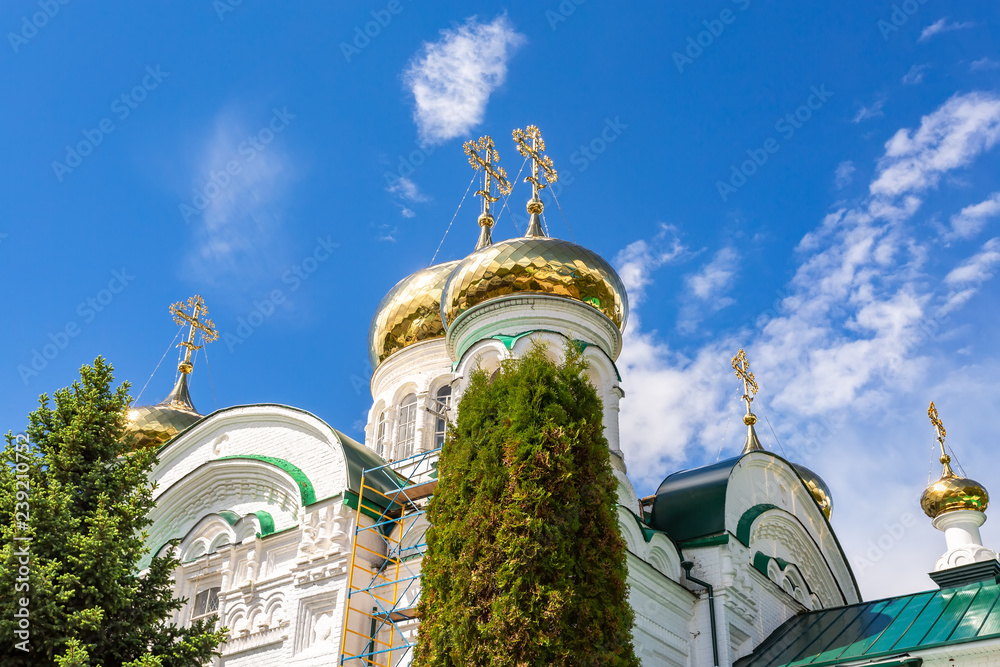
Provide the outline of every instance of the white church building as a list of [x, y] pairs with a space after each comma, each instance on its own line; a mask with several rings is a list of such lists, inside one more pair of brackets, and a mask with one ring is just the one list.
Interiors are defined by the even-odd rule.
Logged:
[[627, 549], [629, 600], [635, 612], [634, 645], [643, 667], [826, 665], [1000, 665], [1000, 561], [978, 536], [989, 497], [978, 483], [954, 475], [944, 448], [944, 428], [932, 413], [942, 447], [943, 476], [926, 490], [920, 503], [947, 544], [926, 591], [884, 600], [864, 601], [831, 522], [831, 493], [818, 474], [764, 449], [756, 437], [752, 402], [756, 386], [742, 350], [733, 364], [745, 387], [747, 441], [739, 456], [666, 476], [653, 497], [637, 498], [619, 444], [619, 404], [627, 399], [617, 367], [629, 305], [622, 281], [608, 261], [580, 245], [547, 236], [541, 223], [540, 179], [556, 180], [535, 128], [528, 128], [520, 144], [534, 165], [529, 227], [523, 237], [494, 242], [491, 236], [493, 187], [509, 194], [505, 174], [494, 165], [492, 142], [471, 143], [470, 159], [485, 175], [479, 243], [468, 257], [432, 266], [402, 279], [376, 307], [369, 334], [372, 402], [362, 444], [307, 411], [279, 404], [234, 405], [203, 416], [194, 409], [187, 388], [196, 334], [214, 336], [199, 298], [174, 308], [191, 328], [176, 387], [161, 404], [132, 408], [129, 427], [142, 445], [159, 449], [149, 546], [154, 554], [174, 547], [179, 560], [175, 594], [189, 601], [173, 620], [180, 625], [215, 613], [231, 633], [214, 664], [230, 667], [410, 665], [419, 625], [414, 613], [427, 525], [423, 515], [437, 480], [434, 462], [472, 370], [491, 370], [542, 341], [556, 359], [568, 343], [584, 350], [589, 378], [603, 399], [605, 432], [618, 482], [619, 524]]

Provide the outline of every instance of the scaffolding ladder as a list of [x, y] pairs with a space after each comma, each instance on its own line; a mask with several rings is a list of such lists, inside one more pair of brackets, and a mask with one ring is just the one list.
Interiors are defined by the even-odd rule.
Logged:
[[341, 666], [404, 667], [410, 664], [417, 631], [416, 609], [420, 591], [420, 564], [426, 551], [427, 503], [437, 487], [437, 463], [440, 452], [438, 448], [395, 462], [363, 470], [359, 492], [347, 591], [340, 662]]

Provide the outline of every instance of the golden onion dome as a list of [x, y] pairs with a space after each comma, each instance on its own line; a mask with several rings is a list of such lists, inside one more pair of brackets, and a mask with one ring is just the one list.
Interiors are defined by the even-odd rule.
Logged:
[[926, 515], [933, 519], [948, 512], [963, 510], [985, 511], [988, 507], [989, 497], [985, 488], [976, 481], [955, 475], [950, 463], [951, 459], [946, 450], [945, 438], [946, 430], [933, 401], [931, 401], [928, 410], [928, 415], [935, 429], [941, 453], [939, 460], [943, 467], [941, 478], [928, 486], [921, 496], [920, 504]]
[[500, 296], [525, 293], [540, 293], [572, 299], [589, 304], [606, 315], [621, 330], [625, 328], [628, 307], [626, 291], [619, 276], [609, 263], [589, 249], [560, 239], [529, 235], [492, 244], [475, 252], [462, 261], [447, 280], [441, 300], [441, 311], [443, 319], [448, 327], [464, 312], [481, 303]]
[[988, 493], [984, 487], [976, 481], [951, 474], [950, 465], [946, 474], [926, 488], [921, 497], [920, 503], [923, 510], [928, 517], [935, 518], [945, 513], [958, 510], [972, 510], [983, 512], [987, 509], [989, 501]]
[[821, 510], [829, 520], [832, 513], [832, 494], [830, 489], [822, 478], [817, 474], [808, 468], [802, 465], [793, 463], [792, 465], [816, 501]]
[[369, 350], [371, 363], [374, 368], [393, 353], [417, 342], [442, 337], [446, 334], [441, 319], [440, 299], [443, 287], [449, 275], [458, 265], [460, 261], [452, 261], [422, 269], [398, 282], [381, 301], [372, 320], [369, 331]]
[[126, 433], [135, 437], [134, 445], [138, 448], [159, 447], [201, 419], [202, 415], [195, 410], [188, 391], [187, 373], [182, 372], [173, 390], [164, 400], [155, 405], [141, 406], [129, 409], [126, 415]]

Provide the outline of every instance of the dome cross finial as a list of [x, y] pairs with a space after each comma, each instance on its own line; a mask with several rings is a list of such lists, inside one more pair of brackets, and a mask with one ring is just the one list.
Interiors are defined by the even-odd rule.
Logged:
[[494, 221], [490, 209], [491, 203], [498, 201], [500, 196], [493, 196], [493, 183], [494, 179], [499, 194], [509, 195], [511, 191], [511, 185], [503, 167], [495, 166], [499, 159], [492, 137], [485, 135], [477, 141], [471, 140], [464, 142], [463, 148], [473, 169], [484, 172], [484, 184], [483, 189], [477, 191], [475, 196], [481, 196], [483, 200], [481, 213], [478, 220], [481, 230], [479, 241], [475, 250], [479, 250], [492, 244], [491, 231]]
[[940, 461], [943, 465], [943, 477], [954, 477], [954, 473], [950, 465], [951, 458], [947, 453], [945, 447], [946, 430], [940, 418], [936, 407], [933, 401], [931, 401], [928, 410], [928, 415], [935, 428], [937, 435], [937, 439], [941, 452]]
[[[541, 226], [539, 217], [544, 208], [539, 196], [540, 191], [558, 180], [558, 175], [555, 169], [551, 157], [542, 154], [545, 149], [545, 143], [537, 126], [529, 125], [523, 130], [518, 128], [513, 131], [513, 138], [521, 155], [532, 160], [532, 173], [523, 180], [532, 184], [532, 197], [527, 204], [527, 210], [531, 217], [526, 236], [533, 236], [540, 237], [544, 236]], [[545, 177], [545, 184], [540, 181], [541, 175]]]
[[743, 420], [748, 429], [747, 438], [743, 450], [743, 454], [753, 451], [765, 451], [755, 432], [756, 417], [751, 410], [751, 404], [758, 390], [758, 386], [753, 373], [750, 369], [750, 365], [745, 351], [741, 348], [732, 360], [732, 366], [737, 377], [743, 381], [744, 387], [743, 399], [746, 405], [746, 413]]
[[[218, 333], [212, 320], [208, 319], [208, 312], [201, 295], [196, 295], [183, 302], [177, 302], [171, 305], [169, 309], [175, 323], [180, 326], [190, 325], [187, 339], [178, 345], [186, 348], [184, 358], [178, 365], [178, 370], [183, 374], [189, 374], [193, 368], [191, 358], [193, 350], [201, 349], [205, 343], [212, 342], [218, 338]], [[197, 331], [202, 333], [203, 345], [194, 345], [194, 339]], [[186, 311], [190, 310], [190, 314]]]

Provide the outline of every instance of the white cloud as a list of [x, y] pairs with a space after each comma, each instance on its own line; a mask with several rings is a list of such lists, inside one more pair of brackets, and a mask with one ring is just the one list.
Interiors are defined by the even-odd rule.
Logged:
[[681, 243], [675, 226], [661, 223], [659, 231], [650, 241], [639, 240], [632, 243], [618, 253], [615, 262], [629, 296], [631, 306], [639, 305], [644, 296], [644, 289], [652, 280], [652, 272], [682, 255], [687, 250]]
[[915, 85], [921, 83], [924, 77], [924, 70], [930, 67], [927, 63], [922, 65], [913, 65], [907, 73], [906, 73], [902, 79], [902, 83], [905, 85]]
[[907, 192], [917, 192], [937, 185], [940, 175], [965, 165], [982, 152], [993, 147], [1000, 136], [1000, 98], [993, 94], [976, 92], [952, 97], [936, 111], [922, 118], [920, 127], [916, 130], [901, 129], [885, 144], [886, 152], [878, 163], [879, 173], [869, 190], [875, 195], [898, 196]]
[[386, 188], [387, 191], [405, 201], [419, 203], [428, 201], [428, 198], [412, 180], [406, 177], [401, 177]]
[[[982, 397], [959, 380], [969, 367], [941, 370], [942, 356], [927, 354], [927, 348], [955, 328], [945, 309], [955, 310], [999, 270], [1000, 239], [993, 239], [961, 264], [941, 270], [927, 260], [937, 239], [920, 237], [923, 227], [911, 224], [921, 204], [921, 194], [995, 144], [1000, 104], [995, 96], [975, 93], [953, 97], [922, 119], [919, 128], [900, 130], [887, 144], [865, 199], [830, 213], [798, 244], [796, 272], [771, 311], [737, 330], [727, 329], [689, 351], [677, 348], [633, 318], [619, 362], [626, 396], [621, 405], [621, 441], [631, 475], [641, 494], [654, 491], [656, 483], [680, 466], [737, 454], [744, 434], [734, 399], [740, 390], [728, 362], [739, 346], [747, 349], [762, 389], [754, 410], [776, 428], [789, 457], [822, 473], [841, 502], [833, 514], [836, 528], [856, 569], [870, 544], [906, 512], [916, 520], [894, 546], [912, 559], [889, 555], [858, 574], [866, 596], [905, 593], [923, 585], [925, 573], [944, 549], [944, 539], [925, 522], [916, 502], [925, 479], [927, 458], [913, 452], [914, 441], [934, 442], [921, 418], [929, 397], [946, 396], [959, 406], [967, 395], [990, 415]], [[861, 500], [855, 489], [877, 485], [883, 496], [874, 506]], [[769, 436], [769, 426], [758, 430], [762, 438]]]
[[732, 286], [736, 273], [739, 256], [734, 247], [725, 247], [718, 251], [711, 261], [703, 267], [701, 271], [686, 278], [685, 282], [687, 287], [693, 295], [704, 301], [719, 301], [722, 295]]
[[439, 41], [424, 44], [420, 53], [412, 60], [404, 74], [404, 79], [414, 96], [416, 106], [414, 116], [421, 141], [428, 145], [438, 144], [453, 138], [466, 135], [483, 120], [487, 103], [492, 92], [504, 83], [507, 72], [507, 64], [516, 49], [525, 42], [525, 37], [516, 31], [504, 14], [489, 23], [479, 23], [474, 16], [458, 28], [442, 30]]
[[970, 64], [970, 71], [976, 72], [979, 71], [988, 71], [1000, 68], [1000, 62], [993, 60], [988, 57], [984, 57], [974, 61]]
[[[200, 214], [188, 217], [196, 242], [187, 261], [201, 279], [213, 281], [226, 275], [225, 284], [232, 284], [232, 275], [249, 278], [268, 273], [267, 269], [279, 266], [284, 256], [280, 253], [281, 199], [292, 175], [291, 162], [268, 122], [256, 127], [242, 121], [234, 111], [226, 110], [217, 115], [213, 135], [209, 139], [193, 180], [193, 194], [190, 200]], [[265, 128], [273, 139], [265, 144], [258, 135]], [[227, 172], [234, 162], [238, 168]]]
[[996, 264], [1000, 263], [1000, 238], [992, 238], [982, 246], [982, 250], [948, 273], [944, 282], [950, 286], [962, 286], [970, 284], [980, 285], [994, 276]]
[[853, 175], [856, 170], [854, 163], [850, 159], [839, 163], [835, 171], [835, 184], [838, 189], [842, 189], [851, 183], [853, 179]]
[[870, 118], [884, 116], [882, 109], [886, 100], [884, 97], [879, 97], [872, 102], [872, 104], [867, 106], [859, 102], [857, 104], [858, 110], [852, 120], [854, 124]]
[[985, 201], [964, 208], [951, 218], [951, 232], [949, 236], [960, 238], [971, 238], [980, 231], [990, 219], [1000, 215], [1000, 191], [992, 193]]
[[928, 40], [935, 35], [942, 34], [948, 32], [971, 28], [975, 26], [975, 22], [956, 22], [948, 23], [947, 17], [939, 20], [933, 24], [925, 28], [918, 39], [920, 43]]

